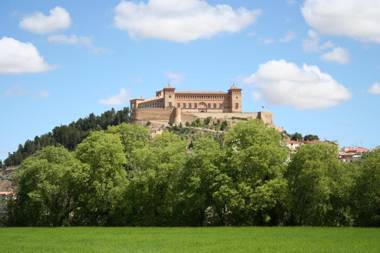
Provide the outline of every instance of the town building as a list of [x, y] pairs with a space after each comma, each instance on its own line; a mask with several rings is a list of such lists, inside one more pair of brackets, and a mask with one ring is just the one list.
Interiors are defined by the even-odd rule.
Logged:
[[362, 147], [344, 147], [346, 148], [342, 148], [342, 149], [339, 153], [339, 160], [343, 161], [344, 162], [351, 162], [356, 161], [361, 159], [364, 154], [369, 152], [370, 150], [366, 148]]

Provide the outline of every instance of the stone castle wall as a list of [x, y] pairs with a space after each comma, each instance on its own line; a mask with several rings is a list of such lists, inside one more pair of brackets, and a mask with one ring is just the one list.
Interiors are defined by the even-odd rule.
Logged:
[[179, 108], [139, 108], [132, 111], [132, 120], [136, 122], [145, 122], [152, 121], [161, 122], [164, 124], [177, 124], [181, 123], [192, 122], [197, 118], [204, 119], [209, 117], [215, 119], [230, 121], [234, 121], [256, 119], [262, 120], [266, 124], [274, 127], [273, 120], [273, 116], [271, 112], [260, 112], [246, 113], [238, 112], [234, 113], [212, 112], [191, 112], [183, 111]]
[[172, 118], [173, 113], [174, 109], [172, 108], [141, 108], [137, 109], [133, 109], [131, 117], [133, 121], [142, 121], [146, 122], [151, 121], [164, 121], [168, 122], [173, 119]]

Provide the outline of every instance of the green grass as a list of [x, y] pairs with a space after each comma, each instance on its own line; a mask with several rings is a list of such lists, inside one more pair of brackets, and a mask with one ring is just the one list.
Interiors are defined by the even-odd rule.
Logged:
[[190, 228], [127, 228], [80, 227], [76, 228], [0, 228], [0, 253], [13, 252], [108, 252], [116, 253], [121, 252], [194, 252], [198, 253], [205, 252], [325, 252], [361, 252], [365, 253], [380, 252], [380, 229], [362, 228], [340, 228], [286, 227], [250, 227]]

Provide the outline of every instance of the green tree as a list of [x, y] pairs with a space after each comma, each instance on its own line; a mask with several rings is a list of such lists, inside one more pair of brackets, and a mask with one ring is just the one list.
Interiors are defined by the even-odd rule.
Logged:
[[121, 142], [123, 145], [127, 160], [130, 160], [133, 150], [146, 146], [150, 138], [148, 129], [142, 126], [136, 124], [132, 124], [125, 123], [118, 125], [109, 127], [107, 131], [109, 133], [116, 134], [120, 136]]
[[291, 135], [290, 134], [290, 139], [294, 141], [302, 141], [303, 139], [303, 137], [301, 133], [295, 132], [297, 133], [295, 133]]
[[287, 185], [283, 177], [288, 152], [281, 144], [281, 135], [275, 130], [266, 126], [261, 121], [254, 120], [246, 122], [241, 122], [227, 132], [224, 145], [226, 149], [227, 157], [225, 169], [226, 174], [218, 178], [220, 182], [219, 190], [213, 194], [219, 201], [219, 209], [220, 215], [225, 224], [231, 222], [234, 224], [274, 224], [281, 223], [280, 219], [286, 195]]
[[178, 198], [176, 189], [180, 172], [182, 171], [186, 161], [186, 141], [173, 133], [165, 132], [153, 138], [147, 146], [133, 151], [133, 158], [134, 170], [129, 173], [130, 183], [125, 198], [125, 207], [126, 213], [125, 217], [129, 217], [131, 225], [173, 225], [173, 208]]
[[313, 135], [309, 134], [304, 136], [304, 141], [312, 141], [319, 140], [319, 137], [317, 135]]
[[302, 146], [294, 156], [288, 167], [288, 171], [286, 176], [288, 180], [290, 194], [289, 203], [292, 215], [290, 219], [290, 224], [303, 225], [342, 225], [352, 223], [352, 217], [347, 203], [352, 182], [349, 178], [352, 171], [338, 161], [338, 150], [336, 145], [328, 144], [322, 144], [306, 145]]
[[359, 164], [359, 174], [352, 192], [353, 200], [353, 204], [355, 216], [356, 219], [355, 224], [361, 226], [380, 226], [380, 149], [376, 149], [365, 156]]
[[92, 132], [83, 142], [79, 144], [76, 150], [76, 157], [82, 162], [89, 166], [89, 180], [86, 191], [83, 193], [82, 202], [81, 216], [78, 222], [91, 225], [102, 225], [112, 223], [112, 218], [115, 210], [120, 203], [124, 191], [127, 184], [126, 174], [124, 168], [126, 161], [122, 144], [118, 135], [99, 131], [97, 132]]
[[209, 136], [199, 137], [192, 142], [192, 151], [181, 174], [180, 182], [179, 183], [178, 202], [176, 208], [176, 223], [180, 225], [215, 225], [219, 223], [219, 219], [214, 219], [211, 217], [207, 217], [207, 211], [215, 210], [213, 198], [213, 194], [215, 190], [215, 180], [221, 173], [220, 168], [223, 157], [223, 151], [219, 143]]
[[17, 197], [14, 203], [10, 207], [10, 223], [16, 225], [29, 225], [58, 226], [72, 223], [71, 220], [76, 214], [81, 193], [85, 190], [84, 187], [88, 181], [88, 167], [76, 160], [72, 154], [62, 147], [46, 147], [33, 156], [25, 160], [17, 171], [16, 177], [17, 189]]

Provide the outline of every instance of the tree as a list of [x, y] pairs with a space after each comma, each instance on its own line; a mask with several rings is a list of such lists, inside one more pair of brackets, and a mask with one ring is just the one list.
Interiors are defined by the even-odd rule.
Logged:
[[[150, 137], [149, 135], [149, 131], [147, 128], [134, 124], [132, 124], [124, 123], [116, 126], [112, 126], [107, 129], [107, 132], [110, 133], [119, 135], [121, 142], [123, 145], [126, 156], [129, 161], [130, 159], [133, 151], [136, 149], [144, 147], [148, 142]], [[131, 169], [132, 164], [129, 164], [129, 169]]]
[[97, 130], [105, 130], [107, 127], [129, 121], [129, 108], [125, 108], [117, 112], [113, 109], [105, 112], [99, 116], [95, 116], [92, 112], [88, 117], [78, 120], [67, 125], [58, 126], [53, 129], [53, 131], [43, 135], [34, 137], [34, 140], [27, 140], [23, 145], [19, 145], [18, 149], [7, 157], [3, 163], [7, 166], [17, 166], [26, 158], [44, 147], [52, 145], [62, 145], [70, 150], [74, 150], [77, 145], [85, 138], [87, 137], [90, 131]]
[[75, 152], [76, 156], [80, 161], [89, 166], [89, 180], [86, 191], [83, 194], [81, 216], [78, 222], [90, 225], [104, 225], [112, 222], [112, 218], [113, 212], [118, 205], [127, 184], [126, 176], [124, 166], [127, 162], [124, 153], [123, 146], [118, 135], [99, 131], [97, 132], [92, 132], [77, 148]]
[[173, 209], [178, 197], [176, 188], [178, 184], [179, 174], [182, 171], [186, 161], [186, 141], [173, 133], [165, 132], [152, 139], [148, 145], [133, 151], [132, 162], [135, 166], [129, 175], [130, 183], [125, 196], [125, 207], [126, 213], [124, 216], [130, 218], [130, 224], [135, 225], [147, 225], [151, 226], [166, 225], [173, 225], [174, 221], [173, 216]]
[[318, 141], [319, 139], [320, 138], [316, 135], [314, 135], [308, 134], [310, 135], [305, 135], [304, 137], [304, 141]]
[[215, 185], [215, 180], [221, 173], [220, 167], [223, 159], [223, 152], [219, 143], [209, 136], [196, 138], [192, 143], [192, 151], [181, 174], [180, 178], [178, 194], [178, 200], [176, 208], [176, 224], [183, 225], [195, 225], [199, 226], [206, 225], [217, 225], [220, 221], [214, 217], [207, 216], [207, 211], [215, 210], [213, 196]]
[[60, 226], [71, 223], [71, 219], [75, 216], [78, 207], [78, 201], [82, 192], [84, 191], [84, 187], [88, 181], [88, 167], [76, 160], [72, 154], [62, 147], [46, 147], [33, 156], [25, 160], [17, 171], [16, 177], [17, 189], [17, 197], [14, 203], [10, 207], [10, 223], [16, 225]]
[[303, 137], [301, 133], [295, 132], [297, 133], [295, 133], [291, 135], [290, 134], [290, 139], [293, 141], [299, 141], [299, 142], [303, 140]]
[[219, 178], [220, 182], [219, 190], [213, 194], [219, 201], [219, 205], [218, 209], [221, 217], [225, 220], [230, 220], [234, 224], [276, 224], [281, 222], [279, 210], [283, 208], [284, 202], [286, 195], [286, 182], [283, 177], [285, 167], [285, 163], [288, 153], [286, 149], [281, 144], [281, 135], [275, 130], [266, 126], [262, 122], [255, 120], [245, 122], [241, 122], [227, 132], [224, 144], [226, 148], [227, 155], [225, 170], [226, 174]]
[[322, 143], [324, 144], [303, 145], [293, 157], [289, 165], [286, 175], [289, 186], [289, 204], [291, 212], [290, 224], [299, 225], [339, 225], [350, 224], [352, 220], [351, 214], [347, 205], [347, 193], [349, 193], [352, 182], [347, 178], [350, 172], [345, 166], [338, 161], [337, 147], [335, 145]]
[[380, 149], [375, 149], [375, 150], [364, 156], [362, 160], [359, 164], [360, 171], [358, 176], [354, 187], [352, 192], [353, 200], [353, 205], [355, 216], [355, 224], [361, 226], [380, 226], [380, 157]]

